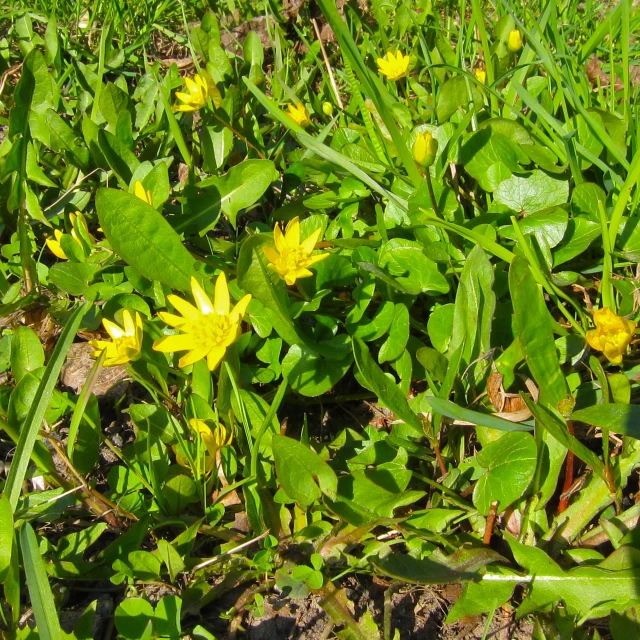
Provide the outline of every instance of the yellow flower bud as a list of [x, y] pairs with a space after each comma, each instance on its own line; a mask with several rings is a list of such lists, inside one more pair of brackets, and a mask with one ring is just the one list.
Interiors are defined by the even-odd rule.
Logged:
[[424, 131], [416, 137], [413, 147], [413, 156], [415, 161], [424, 168], [428, 168], [434, 163], [438, 147], [438, 142], [429, 131]]
[[510, 31], [507, 44], [509, 51], [516, 53], [522, 48], [523, 43], [521, 34], [518, 28]]
[[325, 115], [329, 117], [331, 117], [333, 113], [333, 106], [330, 102], [326, 101], [322, 103], [322, 110]]
[[486, 83], [486, 75], [487, 75], [485, 70], [479, 67], [474, 70], [474, 75], [476, 79], [479, 83], [484, 84]]
[[636, 323], [617, 315], [608, 307], [604, 307], [593, 313], [593, 320], [596, 328], [587, 332], [586, 339], [591, 348], [603, 352], [606, 358], [613, 364], [621, 364], [624, 351], [632, 340], [636, 327]]

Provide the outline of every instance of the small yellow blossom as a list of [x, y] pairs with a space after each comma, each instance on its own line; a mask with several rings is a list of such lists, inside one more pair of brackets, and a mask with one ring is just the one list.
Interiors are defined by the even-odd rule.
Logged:
[[54, 238], [47, 238], [46, 243], [50, 251], [57, 257], [64, 260], [68, 260], [68, 258], [61, 246], [61, 241], [64, 234], [58, 229], [54, 229]]
[[486, 70], [479, 67], [477, 67], [474, 72], [474, 75], [476, 79], [479, 83], [484, 84], [486, 83]]
[[593, 320], [596, 328], [587, 332], [586, 339], [591, 348], [603, 352], [606, 358], [613, 364], [621, 364], [622, 356], [633, 337], [636, 327], [636, 323], [619, 316], [612, 312], [609, 307], [604, 307], [593, 313]]
[[141, 315], [136, 310], [134, 318], [129, 310], [125, 309], [123, 313], [124, 328], [105, 318], [102, 322], [105, 329], [113, 341], [93, 340], [88, 343], [95, 349], [93, 356], [98, 357], [102, 351], [106, 350], [104, 366], [112, 366], [121, 365], [138, 358], [141, 350], [143, 335], [143, 327]]
[[380, 74], [381, 73], [388, 79], [392, 81], [396, 81], [406, 76], [408, 72], [410, 61], [410, 56], [404, 56], [399, 50], [395, 55], [390, 51], [388, 51], [385, 57], [376, 59]]
[[196, 111], [205, 106], [209, 95], [209, 89], [206, 81], [203, 76], [196, 74], [192, 78], [186, 77], [185, 81], [187, 88], [187, 92], [176, 92], [176, 98], [184, 104], [175, 104], [173, 110], [187, 112]]
[[[80, 226], [84, 232], [84, 236], [93, 245], [97, 240], [90, 234], [86, 220], [84, 216], [79, 210], [74, 213], [69, 214], [69, 218], [72, 226], [71, 236], [82, 248], [82, 243], [79, 237], [78, 238]], [[64, 260], [69, 260], [61, 245], [61, 240], [65, 234], [57, 228], [54, 232], [54, 238], [47, 238], [45, 242], [52, 253], [57, 257]]]
[[288, 114], [295, 123], [303, 127], [307, 127], [310, 123], [310, 117], [308, 111], [302, 103], [298, 103], [294, 105], [288, 104]]
[[522, 47], [523, 43], [521, 34], [518, 28], [510, 31], [507, 44], [509, 51], [515, 53], [519, 52]]
[[153, 207], [153, 199], [152, 194], [150, 190], [145, 190], [143, 185], [140, 181], [136, 181], [134, 185], [134, 192], [135, 196]]
[[438, 147], [438, 142], [429, 131], [423, 131], [417, 136], [413, 146], [413, 156], [415, 161], [424, 168], [428, 168], [434, 163]]
[[[230, 431], [228, 435], [225, 426], [218, 422], [213, 429], [209, 426], [208, 421], [197, 419], [190, 419], [189, 424], [194, 432], [200, 436], [204, 445], [206, 450], [205, 461], [205, 468], [206, 472], [212, 471], [216, 464], [218, 451], [232, 442], [234, 434]], [[176, 460], [179, 465], [187, 467], [188, 463], [186, 458], [177, 446], [174, 450], [176, 454]]]
[[264, 251], [269, 261], [268, 267], [279, 275], [289, 286], [294, 284], [298, 278], [305, 278], [314, 274], [307, 268], [328, 257], [330, 253], [311, 255], [314, 250], [317, 241], [322, 231], [318, 229], [302, 242], [300, 242], [300, 227], [299, 218], [295, 217], [287, 224], [284, 234], [277, 223], [274, 229], [274, 237], [275, 247], [264, 247]]
[[189, 351], [180, 358], [178, 365], [182, 368], [192, 364], [206, 357], [208, 368], [212, 371], [216, 368], [224, 356], [227, 349], [241, 333], [241, 322], [252, 295], [245, 295], [231, 310], [229, 293], [225, 274], [221, 273], [217, 278], [213, 304], [196, 279], [191, 277], [191, 287], [196, 306], [175, 295], [169, 295], [168, 299], [182, 316], [164, 312], [159, 312], [159, 316], [167, 325], [180, 329], [182, 334], [166, 336], [154, 342], [153, 349], [162, 352]]

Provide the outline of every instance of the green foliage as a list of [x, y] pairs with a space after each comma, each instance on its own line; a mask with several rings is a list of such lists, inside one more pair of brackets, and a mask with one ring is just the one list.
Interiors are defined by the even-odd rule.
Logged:
[[[102, 599], [87, 603], [86, 583], [115, 586], [108, 624], [122, 638], [212, 638], [229, 621], [229, 633], [268, 614], [271, 592], [319, 601], [341, 638], [396, 638], [393, 595], [400, 584], [464, 583], [462, 595], [448, 611], [447, 623], [486, 614], [520, 603], [514, 617], [533, 616], [537, 637], [599, 638], [606, 616], [614, 639], [637, 632], [638, 540], [631, 479], [640, 462], [636, 263], [640, 257], [637, 44], [640, 16], [626, 0], [611, 9], [593, 2], [498, 7], [472, 0], [463, 17], [451, 2], [373, 2], [368, 9], [318, 0], [319, 16], [305, 2], [294, 12], [282, 3], [226, 2], [209, 11], [202, 2], [74, 3], [14, 0], [0, 19], [0, 433], [5, 473], [0, 479], [0, 632], [8, 637], [91, 638], [104, 617]], [[390, 576], [381, 629], [369, 610], [357, 620], [342, 588], [353, 573]], [[399, 53], [396, 73], [378, 72], [377, 59]], [[429, 161], [413, 155], [416, 140], [431, 140]], [[236, 606], [220, 615], [226, 594], [245, 589]], [[71, 633], [65, 609], [84, 603]], [[615, 315], [602, 322], [593, 312], [605, 306]], [[513, 30], [524, 44], [513, 52]]]

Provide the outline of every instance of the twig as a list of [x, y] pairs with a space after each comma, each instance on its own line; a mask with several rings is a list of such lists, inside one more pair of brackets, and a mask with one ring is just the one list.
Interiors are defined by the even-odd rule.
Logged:
[[335, 96], [338, 105], [341, 110], [345, 110], [342, 102], [340, 96], [335, 79], [324, 45], [322, 41], [321, 34], [318, 26], [316, 20], [312, 17], [311, 22], [313, 26], [320, 45], [322, 54], [329, 77], [331, 86]]
[[486, 546], [490, 544], [497, 511], [498, 503], [497, 501], [493, 501], [491, 505], [489, 514], [487, 518], [486, 525], [483, 538], [483, 542]]
[[192, 575], [198, 571], [210, 565], [215, 564], [228, 557], [250, 546], [266, 537], [270, 533], [269, 529], [255, 538], [244, 542], [233, 549], [213, 557], [195, 566], [191, 571]]
[[[568, 506], [571, 493], [569, 493], [569, 489], [572, 487], [574, 479], [574, 453], [570, 450], [568, 450], [566, 460], [566, 465], [565, 478], [562, 492], [563, 496], [560, 501], [557, 510], [557, 515], [561, 514]], [[567, 420], [568, 431], [570, 435], [574, 435], [574, 428], [571, 420]]]

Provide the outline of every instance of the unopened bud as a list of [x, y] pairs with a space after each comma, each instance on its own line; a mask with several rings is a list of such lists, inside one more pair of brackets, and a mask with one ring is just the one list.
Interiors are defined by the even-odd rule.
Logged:
[[326, 101], [322, 103], [322, 110], [325, 115], [329, 117], [331, 117], [333, 113], [333, 106], [330, 102]]
[[522, 48], [523, 43], [521, 34], [518, 29], [513, 29], [515, 30], [510, 31], [507, 44], [509, 51], [516, 53]]
[[428, 131], [424, 131], [416, 137], [413, 147], [413, 155], [414, 159], [421, 167], [426, 168], [430, 167], [435, 161], [438, 145], [437, 140], [433, 138], [432, 134]]

